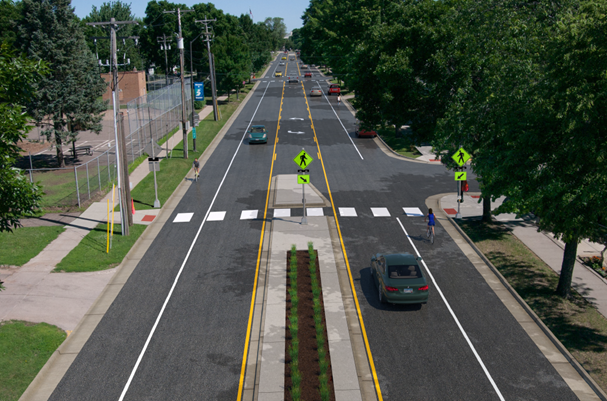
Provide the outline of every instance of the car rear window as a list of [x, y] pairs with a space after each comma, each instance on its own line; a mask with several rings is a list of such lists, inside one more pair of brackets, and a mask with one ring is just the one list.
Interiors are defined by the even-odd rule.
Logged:
[[340, 87], [336, 84], [332, 84], [331, 83], [330, 88], [338, 88]]
[[265, 128], [261, 127], [252, 127], [251, 130], [252, 133], [263, 133], [265, 132]]
[[400, 279], [412, 279], [421, 278], [422, 276], [419, 266], [415, 265], [388, 265], [389, 278]]

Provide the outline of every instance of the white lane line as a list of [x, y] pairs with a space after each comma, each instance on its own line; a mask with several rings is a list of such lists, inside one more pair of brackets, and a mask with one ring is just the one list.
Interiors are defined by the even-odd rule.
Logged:
[[370, 208], [374, 217], [389, 217], [391, 216], [387, 208], [383, 207], [379, 208]]
[[224, 175], [201, 224], [200, 225], [195, 237], [192, 242], [188, 251], [172, 285], [146, 341], [142, 350], [120, 396], [119, 401], [123, 401], [132, 381], [141, 362], [168, 303], [171, 297], [179, 279], [188, 260], [196, 242], [216, 200], [224, 182], [229, 172], [237, 154], [243, 142], [245, 137], [267, 91], [269, 84], [268, 84], [265, 89], [256, 109], [247, 127], [244, 131], [243, 136], [236, 150]]
[[208, 221], [222, 221], [225, 219], [226, 211], [220, 211], [216, 212], [211, 212], [208, 217], [207, 220]]
[[258, 214], [258, 210], [243, 210], [241, 213], [240, 220], [248, 220], [257, 219]]
[[275, 218], [280, 217], [290, 217], [291, 215], [291, 209], [274, 209], [274, 213], [273, 217]]
[[190, 222], [192, 218], [194, 213], [178, 213], [173, 221], [173, 223]]
[[339, 207], [339, 212], [341, 217], [357, 217], [357, 214], [355, 208], [345, 207]]
[[408, 216], [417, 217], [423, 217], [425, 216], [419, 208], [413, 207], [414, 208], [408, 207], [403, 207], [403, 209], [404, 213]]
[[355, 148], [361, 159], [364, 160], [364, 159], [357, 147], [350, 136], [348, 131], [345, 127], [332, 105], [328, 99], [321, 86], [319, 82], [317, 86], [321, 89], [321, 93], [322, 93], [327, 102], [330, 106], [341, 125], [351, 142], [352, 144]]
[[[483, 362], [459, 321], [446, 298], [438, 285], [423, 259], [421, 261], [424, 266], [426, 271], [430, 277], [435, 287], [453, 318], [480, 365], [501, 401], [505, 401], [505, 399], [502, 395]], [[398, 217], [396, 219], [410, 242], [418, 257], [421, 257], [421, 255]]]

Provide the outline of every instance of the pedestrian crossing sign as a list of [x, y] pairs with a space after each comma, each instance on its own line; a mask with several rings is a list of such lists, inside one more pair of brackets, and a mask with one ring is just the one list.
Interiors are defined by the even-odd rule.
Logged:
[[470, 159], [470, 155], [462, 148], [460, 148], [452, 157], [455, 162], [461, 167]]
[[297, 183], [300, 184], [309, 184], [310, 182], [310, 176], [308, 175], [298, 175], [297, 178]]
[[302, 151], [293, 159], [296, 164], [302, 169], [306, 169], [313, 160], [313, 158], [309, 155], [302, 148]]

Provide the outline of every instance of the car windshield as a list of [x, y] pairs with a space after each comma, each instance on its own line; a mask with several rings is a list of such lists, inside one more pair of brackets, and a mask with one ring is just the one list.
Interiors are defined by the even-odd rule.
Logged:
[[250, 132], [253, 133], [263, 133], [265, 132], [265, 128], [263, 127], [252, 127]]
[[421, 278], [422, 276], [419, 266], [415, 265], [389, 265], [388, 268], [389, 278], [398, 279], [412, 279]]

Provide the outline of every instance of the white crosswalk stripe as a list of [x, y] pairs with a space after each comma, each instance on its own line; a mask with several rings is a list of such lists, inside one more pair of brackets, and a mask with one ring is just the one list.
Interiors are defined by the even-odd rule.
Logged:
[[389, 217], [391, 216], [387, 208], [371, 208], [371, 212], [372, 211], [374, 217]]
[[345, 217], [357, 217], [357, 214], [355, 208], [347, 207], [341, 207], [337, 208], [339, 209], [340, 216]]
[[274, 209], [274, 214], [273, 216], [274, 218], [279, 217], [290, 217], [291, 215], [291, 209]]
[[188, 222], [190, 222], [192, 218], [194, 213], [178, 213], [173, 221], [173, 223]]
[[257, 219], [258, 214], [258, 210], [245, 210], [241, 212], [240, 220]]
[[418, 208], [413, 207], [403, 207], [403, 210], [406, 215], [412, 217], [424, 217], [424, 215], [422, 211]]
[[310, 217], [320, 217], [324, 216], [323, 209], [321, 208], [306, 208], [306, 215]]
[[210, 212], [208, 217], [207, 220], [208, 221], [222, 221], [225, 219], [226, 211], [219, 211], [215, 212]]

